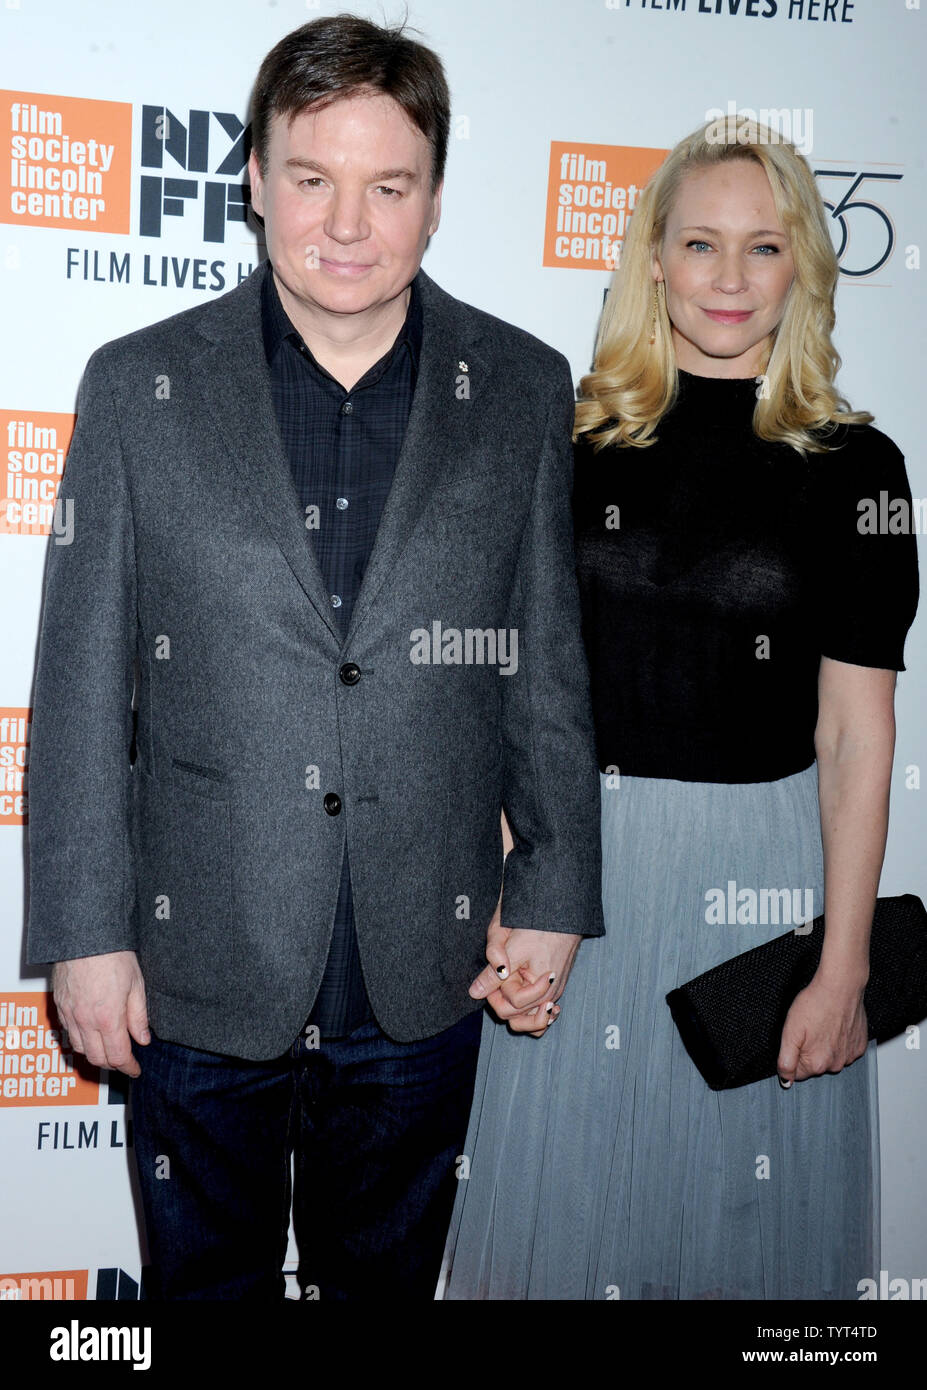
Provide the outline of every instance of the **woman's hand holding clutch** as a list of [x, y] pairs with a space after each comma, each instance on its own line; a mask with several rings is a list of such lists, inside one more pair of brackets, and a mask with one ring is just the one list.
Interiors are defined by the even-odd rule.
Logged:
[[868, 1045], [868, 1028], [863, 999], [866, 981], [822, 975], [820, 968], [808, 986], [796, 995], [785, 1021], [777, 1067], [781, 1084], [787, 1088], [794, 1081], [828, 1073], [837, 1073], [863, 1055]]

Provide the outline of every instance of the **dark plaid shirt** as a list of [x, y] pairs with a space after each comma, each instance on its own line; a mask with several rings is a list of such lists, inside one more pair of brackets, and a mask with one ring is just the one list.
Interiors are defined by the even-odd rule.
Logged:
[[[262, 288], [262, 336], [270, 370], [273, 405], [301, 505], [318, 507], [318, 526], [307, 529], [343, 637], [347, 631], [403, 442], [415, 387], [422, 339], [422, 313], [419, 292], [413, 280], [406, 319], [391, 349], [348, 391], [317, 363], [283, 308], [269, 269]], [[308, 1022], [317, 1024], [323, 1037], [343, 1036], [372, 1017], [358, 957], [348, 858], [345, 850], [333, 938], [321, 988]]]

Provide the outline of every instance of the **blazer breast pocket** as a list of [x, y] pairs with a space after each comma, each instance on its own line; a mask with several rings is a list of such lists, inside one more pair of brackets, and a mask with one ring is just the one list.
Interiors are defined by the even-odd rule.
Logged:
[[144, 976], [153, 989], [173, 997], [202, 1001], [219, 996], [224, 972], [216, 963], [228, 946], [231, 927], [231, 819], [227, 785], [221, 772], [173, 760], [171, 781], [139, 775], [137, 897], [141, 963]]
[[207, 765], [173, 757], [171, 761], [171, 774], [173, 786], [196, 795], [218, 800], [227, 800], [229, 794], [227, 777], [223, 771]]
[[514, 480], [494, 470], [483, 470], [461, 476], [434, 489], [429, 500], [427, 512], [436, 519], [454, 515], [469, 514], [495, 508], [502, 514], [510, 512], [519, 497], [520, 490]]

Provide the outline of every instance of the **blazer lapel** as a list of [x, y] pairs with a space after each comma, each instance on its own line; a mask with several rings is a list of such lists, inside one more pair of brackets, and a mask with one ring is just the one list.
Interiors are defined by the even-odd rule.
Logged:
[[478, 335], [467, 321], [465, 307], [444, 292], [420, 269], [417, 280], [422, 295], [423, 329], [418, 375], [408, 424], [391, 486], [379, 524], [373, 548], [353, 611], [346, 642], [350, 642], [367, 616], [381, 588], [399, 562], [399, 558], [435, 486], [444, 479], [449, 461], [462, 455], [472, 440], [473, 405], [456, 400], [455, 387], [461, 360], [477, 366], [476, 377], [485, 380], [489, 370], [475, 346]]
[[201, 331], [211, 340], [204, 353], [204, 374], [209, 382], [202, 395], [249, 494], [256, 513], [269, 528], [301, 587], [340, 648], [342, 638], [332, 614], [331, 602], [303, 520], [289, 461], [283, 448], [273, 408], [270, 375], [265, 353], [261, 324], [261, 285], [271, 266], [265, 261], [233, 294], [213, 303], [214, 314], [204, 317]]
[[443, 479], [448, 461], [464, 453], [473, 436], [473, 405], [456, 400], [455, 387], [461, 359], [487, 385], [488, 369], [475, 344], [479, 336], [469, 324], [465, 308], [419, 271], [423, 316], [422, 343], [416, 387], [402, 448], [347, 634], [344, 640], [333, 616], [330, 599], [303, 519], [288, 459], [283, 448], [275, 418], [261, 326], [261, 285], [271, 266], [265, 261], [235, 292], [214, 302], [200, 320], [200, 331], [208, 341], [203, 351], [204, 400], [258, 514], [269, 528], [295, 576], [339, 648], [349, 643], [396, 564], [437, 482]]

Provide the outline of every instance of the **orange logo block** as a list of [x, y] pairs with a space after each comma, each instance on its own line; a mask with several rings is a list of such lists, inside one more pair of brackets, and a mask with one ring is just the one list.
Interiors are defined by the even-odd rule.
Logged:
[[619, 262], [621, 247], [630, 215], [645, 184], [666, 156], [667, 150], [554, 141], [551, 145], [543, 266], [602, 270], [613, 270]]
[[0, 1275], [0, 1300], [36, 1301], [87, 1300], [88, 1270], [69, 1270], [6, 1274]]
[[94, 1105], [98, 1102], [99, 1082], [79, 1075], [74, 1068], [73, 1054], [68, 1050], [67, 1035], [58, 1019], [50, 994], [44, 991], [0, 993], [0, 1106]]
[[130, 233], [132, 104], [16, 91], [0, 91], [0, 222], [121, 234]]
[[25, 824], [28, 818], [24, 782], [28, 761], [29, 732], [31, 725], [31, 708], [0, 707], [0, 826]]
[[76, 419], [74, 413], [0, 410], [0, 525], [0, 534], [47, 536], [52, 528], [55, 501]]

